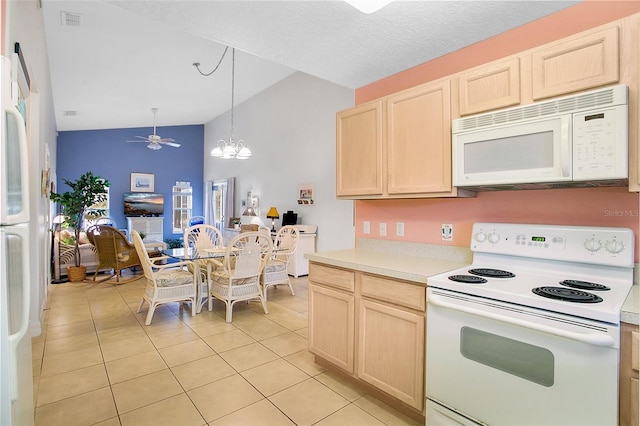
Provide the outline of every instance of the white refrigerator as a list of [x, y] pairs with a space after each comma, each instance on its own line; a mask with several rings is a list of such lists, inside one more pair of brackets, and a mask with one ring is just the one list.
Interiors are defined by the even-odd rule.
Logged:
[[15, 106], [11, 92], [12, 87], [11, 66], [9, 59], [1, 56], [0, 77], [0, 96], [3, 114], [0, 118], [0, 316], [0, 426], [28, 426], [34, 424], [33, 383], [31, 339], [29, 331], [29, 317], [31, 284], [29, 262], [30, 257], [29, 234], [28, 152], [25, 122], [21, 114]]

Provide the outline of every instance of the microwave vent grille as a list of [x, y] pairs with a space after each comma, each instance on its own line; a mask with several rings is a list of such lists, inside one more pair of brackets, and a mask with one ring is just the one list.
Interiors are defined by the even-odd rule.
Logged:
[[626, 102], [626, 86], [621, 85], [570, 96], [548, 101], [534, 103], [529, 105], [501, 110], [490, 113], [476, 115], [453, 120], [453, 129], [454, 133], [502, 124], [516, 123], [520, 121], [547, 117], [555, 115], [570, 113], [590, 108], [618, 105]]

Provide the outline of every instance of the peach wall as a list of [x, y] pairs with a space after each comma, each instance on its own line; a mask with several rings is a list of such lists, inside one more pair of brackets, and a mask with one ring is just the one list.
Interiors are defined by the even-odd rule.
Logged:
[[[586, 189], [571, 189], [481, 192], [476, 198], [401, 200], [358, 200], [355, 204], [356, 237], [383, 238], [378, 236], [378, 225], [382, 222], [387, 223], [387, 239], [469, 247], [472, 223], [480, 221], [626, 227], [633, 229], [636, 235], [635, 259], [638, 263], [639, 206], [640, 200], [638, 193], [629, 193], [626, 188], [590, 188]], [[640, 11], [640, 1], [586, 1], [513, 30], [389, 77], [356, 90], [356, 105], [364, 102], [512, 54], [636, 13]], [[441, 225], [446, 223], [454, 225], [454, 237], [452, 242], [443, 242], [440, 235]], [[395, 237], [395, 222], [405, 222], [405, 237]], [[363, 234], [363, 221], [370, 221], [372, 234]]]

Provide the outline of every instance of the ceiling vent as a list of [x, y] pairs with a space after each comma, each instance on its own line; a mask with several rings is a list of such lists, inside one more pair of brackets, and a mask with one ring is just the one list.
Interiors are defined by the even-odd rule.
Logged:
[[81, 15], [76, 13], [68, 12], [63, 11], [62, 13], [61, 11], [61, 25], [67, 27], [79, 27], [81, 24]]
[[73, 110], [66, 110], [68, 111], [63, 111], [63, 116], [67, 117], [71, 116], [75, 116], [77, 115], [77, 111]]

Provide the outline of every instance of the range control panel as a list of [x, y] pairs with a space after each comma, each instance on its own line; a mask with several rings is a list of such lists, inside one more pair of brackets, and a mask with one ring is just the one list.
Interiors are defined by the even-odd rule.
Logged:
[[634, 232], [628, 228], [600, 227], [565, 226], [528, 224], [484, 223], [475, 223], [473, 227], [470, 248], [475, 252], [499, 254], [565, 261], [597, 263], [605, 265], [627, 267], [633, 267], [634, 257]]

